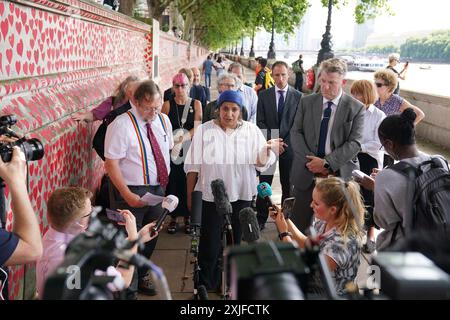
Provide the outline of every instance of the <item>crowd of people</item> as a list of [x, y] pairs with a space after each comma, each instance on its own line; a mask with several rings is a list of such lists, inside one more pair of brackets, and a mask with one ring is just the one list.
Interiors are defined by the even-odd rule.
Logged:
[[[307, 95], [301, 91], [303, 82], [297, 79], [295, 88], [288, 84], [290, 68], [285, 62], [277, 61], [269, 67], [267, 59], [259, 58], [254, 85], [245, 82], [243, 65], [233, 63], [227, 68], [223, 57], [210, 55], [200, 68], [183, 68], [173, 76], [171, 88], [162, 93], [155, 82], [130, 76], [121, 83], [114, 94], [92, 110], [75, 114], [72, 119], [79, 121], [103, 120], [107, 122], [104, 144], [105, 169], [107, 176], [109, 208], [117, 210], [125, 218], [123, 224], [130, 241], [140, 237], [146, 245], [139, 251], [150, 260], [159, 235], [149, 231], [163, 211], [161, 205], [149, 205], [141, 198], [147, 193], [161, 196], [174, 195], [179, 198], [178, 207], [172, 213], [167, 230], [171, 235], [179, 230], [177, 217], [184, 217], [184, 232], [191, 233], [192, 194], [196, 190], [202, 192], [202, 219], [199, 248], [200, 284], [214, 292], [221, 286], [219, 258], [221, 254], [222, 218], [218, 215], [211, 187], [212, 180], [221, 179], [224, 183], [231, 205], [232, 244], [239, 244], [241, 240], [240, 211], [253, 206], [256, 199], [255, 212], [260, 229], [264, 229], [269, 214], [275, 222], [282, 241], [294, 242], [301, 248], [308, 241], [317, 241], [335, 280], [338, 293], [344, 294], [346, 283], [355, 281], [362, 251], [385, 250], [407, 234], [413, 204], [414, 182], [386, 166], [398, 162], [405, 162], [416, 167], [431, 157], [418, 151], [415, 141], [415, 127], [425, 116], [421, 110], [395, 93], [398, 83], [398, 76], [390, 69], [375, 72], [374, 81], [360, 80], [352, 83], [349, 94], [345, 92], [347, 66], [344, 61], [334, 58], [323, 61], [319, 69], [320, 92]], [[77, 187], [60, 188], [53, 192], [47, 202], [47, 217], [50, 227], [42, 240], [35, 215], [26, 192], [24, 160], [16, 146], [11, 162], [0, 161], [0, 176], [9, 187], [14, 217], [13, 232], [0, 231], [0, 265], [7, 266], [37, 261], [37, 290], [41, 298], [46, 279], [63, 259], [64, 251], [70, 241], [86, 229], [92, 209], [90, 191]], [[278, 206], [268, 207], [263, 199], [255, 197], [258, 182], [272, 183], [278, 162], [282, 192], [282, 201], [289, 197], [296, 197], [291, 217], [286, 218]], [[114, 268], [122, 278], [129, 299], [135, 299], [138, 292], [154, 296], [155, 290], [148, 270], [125, 269], [119, 264]], [[215, 101], [210, 98], [212, 69], [216, 69], [218, 97]], [[304, 74], [301, 55], [294, 71], [300, 78]], [[361, 170], [367, 176], [353, 180], [354, 170]], [[108, 114], [119, 107], [124, 110], [112, 119]], [[374, 227], [384, 229], [376, 240]], [[312, 226], [315, 239], [307, 237]], [[202, 75], [206, 85], [200, 84]]]

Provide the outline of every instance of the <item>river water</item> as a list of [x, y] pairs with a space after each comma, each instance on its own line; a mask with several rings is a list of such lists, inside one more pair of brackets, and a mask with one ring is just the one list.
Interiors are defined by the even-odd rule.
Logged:
[[[437, 95], [446, 97], [450, 97], [450, 64], [438, 64], [426, 63], [422, 64], [418, 63], [410, 63], [406, 76], [406, 80], [399, 80], [401, 89], [409, 90], [429, 94]], [[355, 80], [364, 79], [373, 80], [373, 72], [352, 71], [347, 73], [347, 78]], [[316, 63], [317, 55], [304, 55], [304, 69], [306, 70]], [[289, 65], [298, 58], [296, 57], [288, 57], [290, 58], [277, 57], [281, 60], [286, 61]], [[396, 68], [399, 72], [403, 67], [403, 63], [400, 63]], [[431, 67], [428, 69], [420, 69], [428, 66]]]

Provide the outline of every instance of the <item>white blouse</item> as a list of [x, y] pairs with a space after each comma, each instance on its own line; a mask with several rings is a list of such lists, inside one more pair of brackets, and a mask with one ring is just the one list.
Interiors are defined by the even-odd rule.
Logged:
[[258, 155], [266, 147], [266, 140], [259, 128], [255, 124], [245, 121], [243, 121], [241, 126], [234, 130], [226, 132], [212, 120], [199, 126], [196, 131], [193, 138], [184, 163], [184, 169], [186, 173], [193, 172], [198, 172], [198, 181], [194, 190], [202, 192], [202, 199], [213, 203], [214, 199], [211, 189], [211, 181], [218, 179], [223, 179], [230, 202], [240, 200], [251, 201], [257, 190], [257, 178], [255, 169], [261, 172], [267, 170], [276, 160], [276, 156], [271, 150], [266, 163], [263, 167], [256, 167]]
[[382, 169], [383, 165], [384, 152], [382, 148], [380, 151], [381, 145], [378, 134], [378, 129], [381, 123], [386, 116], [384, 113], [373, 105], [370, 105], [368, 109], [366, 110], [365, 115], [363, 133], [363, 137], [361, 145], [361, 152], [366, 153], [373, 158], [377, 160], [379, 169]]

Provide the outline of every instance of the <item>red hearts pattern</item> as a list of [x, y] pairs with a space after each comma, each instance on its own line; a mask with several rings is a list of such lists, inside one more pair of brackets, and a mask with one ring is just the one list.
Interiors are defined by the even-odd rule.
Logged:
[[[113, 93], [117, 84], [130, 74], [145, 78], [152, 72], [153, 54], [153, 36], [148, 31], [148, 25], [133, 21], [109, 10], [76, 0], [61, 0], [57, 2], [46, 0], [32, 0], [41, 6], [53, 9], [48, 11], [39, 10], [24, 3], [10, 3], [0, 0], [0, 102], [3, 114], [14, 114], [18, 117], [17, 129], [28, 136], [40, 138], [45, 147], [44, 159], [29, 163], [29, 192], [32, 205], [37, 213], [42, 234], [48, 229], [46, 214], [46, 200], [57, 187], [73, 185], [83, 186], [94, 191], [99, 184], [104, 171], [102, 163], [91, 147], [91, 139], [99, 124], [79, 124], [70, 119], [70, 114], [84, 108], [95, 106]], [[168, 88], [171, 76], [181, 67], [199, 65], [208, 53], [202, 48], [195, 57], [188, 52], [186, 43], [162, 36], [159, 40], [160, 46], [160, 65], [161, 87]], [[23, 279], [29, 266], [11, 268], [9, 285], [10, 299], [23, 299]], [[9, 193], [6, 188], [7, 204], [7, 228], [11, 230], [12, 213], [9, 204]], [[179, 52], [172, 51], [176, 43]], [[76, 16], [90, 18], [80, 20]]]

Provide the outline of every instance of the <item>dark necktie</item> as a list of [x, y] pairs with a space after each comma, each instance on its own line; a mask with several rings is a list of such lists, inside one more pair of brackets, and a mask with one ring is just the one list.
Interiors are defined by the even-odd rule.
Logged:
[[279, 125], [281, 122], [282, 116], [284, 108], [284, 101], [285, 103], [284, 96], [284, 91], [280, 90], [277, 92], [279, 93], [278, 108], [278, 115]]
[[162, 187], [166, 187], [169, 181], [168, 173], [165, 161], [157, 140], [152, 130], [150, 122], [146, 124], [147, 129], [147, 133], [151, 146], [155, 161], [157, 170], [157, 176], [158, 176], [157, 180], [160, 184]]
[[328, 101], [328, 106], [324, 111], [323, 118], [321, 122], [320, 130], [319, 143], [317, 156], [321, 158], [324, 158], [325, 154], [325, 147], [328, 129], [328, 126], [331, 114], [333, 102], [332, 101]]

